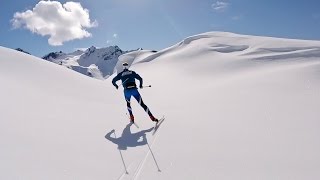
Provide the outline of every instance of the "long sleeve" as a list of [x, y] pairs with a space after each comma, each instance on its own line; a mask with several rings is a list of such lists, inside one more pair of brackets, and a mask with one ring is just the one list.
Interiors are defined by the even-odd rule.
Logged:
[[135, 77], [138, 81], [139, 79], [140, 85], [141, 87], [143, 84], [143, 80], [139, 74], [135, 73]]
[[120, 80], [120, 72], [118, 75], [113, 78], [112, 83], [114, 86], [117, 86], [116, 82], [119, 80]]

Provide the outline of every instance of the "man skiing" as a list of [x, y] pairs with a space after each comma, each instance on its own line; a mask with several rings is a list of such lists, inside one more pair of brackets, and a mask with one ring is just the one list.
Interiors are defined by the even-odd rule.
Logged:
[[128, 63], [126, 63], [126, 62], [122, 64], [124, 70], [117, 75], [117, 76], [113, 78], [112, 83], [118, 90], [119, 86], [115, 83], [120, 79], [124, 88], [124, 93], [125, 99], [127, 103], [127, 108], [130, 116], [130, 120], [133, 124], [134, 122], [134, 118], [131, 107], [130, 102], [131, 96], [133, 96], [139, 103], [142, 107], [148, 114], [151, 120], [155, 122], [158, 122], [159, 120], [153, 116], [149, 109], [144, 103], [140, 94], [137, 89], [136, 82], [135, 84], [135, 79], [139, 80], [140, 84], [139, 86], [141, 90], [142, 87], [143, 89], [143, 79], [135, 72], [128, 69]]

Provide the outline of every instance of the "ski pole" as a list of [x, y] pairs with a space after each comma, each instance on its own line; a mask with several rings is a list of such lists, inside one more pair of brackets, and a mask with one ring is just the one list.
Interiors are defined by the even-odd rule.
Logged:
[[[125, 171], [126, 174], [129, 174], [127, 170], [127, 168], [122, 154], [120, 149], [118, 148], [122, 161]], [[113, 131], [115, 138], [117, 138], [115, 131]]]
[[146, 85], [148, 86], [142, 86], [143, 88], [150, 87], [152, 86], [150, 85]]
[[161, 171], [157, 162], [157, 160], [156, 160], [152, 150], [151, 149], [151, 148], [148, 142], [147, 143], [148, 147], [150, 151], [154, 161], [158, 169], [158, 172], [162, 172]]
[[119, 86], [123, 86], [123, 85], [129, 78], [126, 79], [126, 80], [122, 82]]

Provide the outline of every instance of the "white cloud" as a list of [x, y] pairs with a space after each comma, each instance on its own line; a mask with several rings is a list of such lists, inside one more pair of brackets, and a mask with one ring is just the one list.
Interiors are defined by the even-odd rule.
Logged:
[[216, 1], [216, 2], [211, 5], [211, 6], [213, 9], [214, 10], [218, 12], [220, 12], [224, 11], [228, 8], [230, 4], [228, 2], [220, 1]]
[[113, 34], [113, 37], [116, 38], [118, 37], [118, 34]]
[[76, 39], [80, 39], [93, 36], [85, 29], [95, 27], [98, 25], [97, 21], [91, 22], [89, 15], [89, 10], [82, 7], [81, 3], [75, 2], [66, 2], [64, 5], [57, 1], [48, 1], [40, 1], [32, 10], [28, 10], [24, 12], [16, 12], [12, 20], [11, 21], [14, 28], [25, 28], [29, 30], [34, 33], [38, 34], [42, 36], [49, 36], [48, 43], [54, 46], [62, 45], [64, 42]]

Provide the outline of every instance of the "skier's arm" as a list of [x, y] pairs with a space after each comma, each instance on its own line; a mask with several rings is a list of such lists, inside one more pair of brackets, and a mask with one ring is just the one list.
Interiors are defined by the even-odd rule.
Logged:
[[116, 83], [119, 79], [120, 81], [120, 73], [115, 77], [113, 78], [112, 83], [118, 90], [118, 85]]
[[140, 81], [138, 82], [140, 83], [139, 87], [142, 88], [143, 84], [143, 80], [140, 75], [134, 72], [135, 78]]

